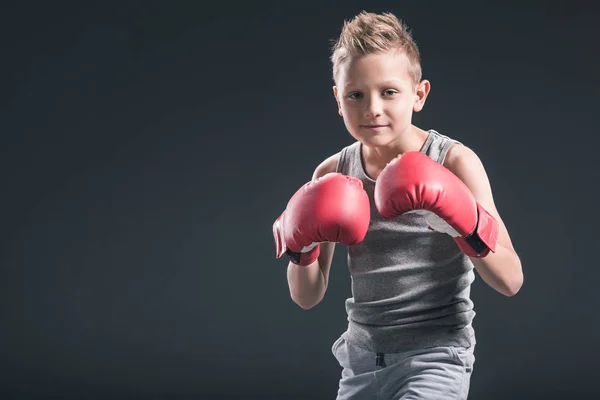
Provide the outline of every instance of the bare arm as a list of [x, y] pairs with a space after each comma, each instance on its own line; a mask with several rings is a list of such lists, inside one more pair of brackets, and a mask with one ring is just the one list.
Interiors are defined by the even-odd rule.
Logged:
[[506, 227], [495, 205], [490, 184], [486, 172], [480, 159], [471, 149], [462, 145], [453, 145], [448, 154], [445, 165], [467, 185], [476, 199], [498, 222], [499, 231], [495, 254], [491, 252], [484, 258], [471, 258], [478, 273], [486, 283], [497, 291], [507, 296], [514, 296], [520, 289], [524, 280], [522, 267], [520, 259], [515, 250]]
[[[313, 263], [307, 266], [299, 266], [290, 262], [288, 266], [287, 275], [288, 283], [292, 300], [302, 308], [307, 310], [315, 306], [322, 301], [327, 289], [330, 268], [334, 253], [335, 243], [332, 242], [320, 243], [320, 254], [317, 260]], [[322, 162], [315, 170], [312, 178], [313, 180], [323, 176], [328, 173], [336, 172], [339, 154], [335, 154]]]

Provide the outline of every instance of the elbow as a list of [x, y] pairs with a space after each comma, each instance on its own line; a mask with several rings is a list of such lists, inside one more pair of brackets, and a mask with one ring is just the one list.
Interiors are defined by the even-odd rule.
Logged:
[[522, 285], [518, 285], [520, 286], [514, 287], [512, 288], [505, 293], [506, 296], [508, 297], [512, 297], [516, 295], [520, 290]]
[[523, 284], [523, 276], [521, 275], [516, 281], [511, 283], [507, 285], [503, 293], [504, 295], [508, 297], [512, 297], [516, 295], [520, 290]]
[[309, 304], [295, 303], [302, 309], [306, 311], [310, 310], [311, 309], [315, 306], [317, 305], [317, 303], [313, 304]]
[[304, 310], [309, 310], [313, 308], [317, 305], [319, 304], [322, 299], [323, 298], [313, 299], [308, 299], [296, 298], [292, 295], [292, 300], [301, 308]]
[[523, 284], [524, 280], [523, 272], [521, 262], [518, 256], [515, 254], [516, 259], [515, 262], [515, 267], [514, 271], [511, 275], [510, 279], [508, 280], [504, 286], [504, 293], [508, 297], [512, 297], [516, 295], [520, 290]]
[[306, 311], [307, 311], [315, 307], [318, 303], [319, 302], [312, 302], [314, 303], [296, 301], [294, 300], [295, 303], [302, 309]]

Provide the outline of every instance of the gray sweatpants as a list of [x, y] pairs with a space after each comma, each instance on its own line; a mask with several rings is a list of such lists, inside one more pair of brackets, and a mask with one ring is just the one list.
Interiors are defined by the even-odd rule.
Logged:
[[333, 354], [343, 369], [338, 389], [337, 400], [401, 400], [442, 400], [467, 399], [473, 367], [475, 360], [473, 347], [469, 348], [449, 346], [436, 347], [400, 353], [374, 353], [358, 347], [347, 342], [343, 334], [332, 346]]

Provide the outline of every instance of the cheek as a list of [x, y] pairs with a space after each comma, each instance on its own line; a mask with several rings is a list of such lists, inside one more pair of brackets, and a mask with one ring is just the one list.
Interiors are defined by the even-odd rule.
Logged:
[[343, 120], [346, 127], [351, 131], [356, 124], [356, 118], [353, 116], [347, 113], [344, 113], [343, 116]]
[[413, 111], [414, 101], [413, 97], [408, 97], [395, 104], [394, 109], [394, 114], [397, 119], [403, 120], [411, 117]]
[[357, 111], [356, 107], [351, 106], [347, 103], [341, 103], [341, 107], [344, 118], [345, 119], [351, 120], [356, 119]]

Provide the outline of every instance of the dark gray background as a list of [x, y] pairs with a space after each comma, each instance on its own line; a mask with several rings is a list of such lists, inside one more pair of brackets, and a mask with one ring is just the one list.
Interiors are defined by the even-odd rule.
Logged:
[[498, 205], [523, 264], [526, 282], [517, 297], [505, 298], [477, 278], [473, 286], [478, 344], [470, 399], [588, 399], [598, 392], [599, 334], [596, 192], [598, 137], [598, 12], [573, 0], [558, 7], [545, 2], [345, 1], [334, 7], [316, 3], [283, 5], [275, 1], [244, 3], [143, 1], [112, 3], [5, 2], [0, 10], [1, 255], [0, 282], [0, 397], [13, 399], [56, 398], [157, 398], [334, 399], [340, 370], [329, 349], [346, 327], [344, 300], [351, 294], [343, 247], [336, 248], [329, 291], [320, 306], [304, 312], [288, 296], [285, 260], [275, 260], [271, 226], [297, 188], [309, 179], [317, 163], [353, 141], [337, 114], [332, 89], [329, 49], [343, 22], [362, 10], [394, 12], [410, 25], [423, 55], [424, 77], [432, 81], [432, 90], [424, 111], [416, 116], [416, 125], [452, 136], [476, 150], [486, 166]]

